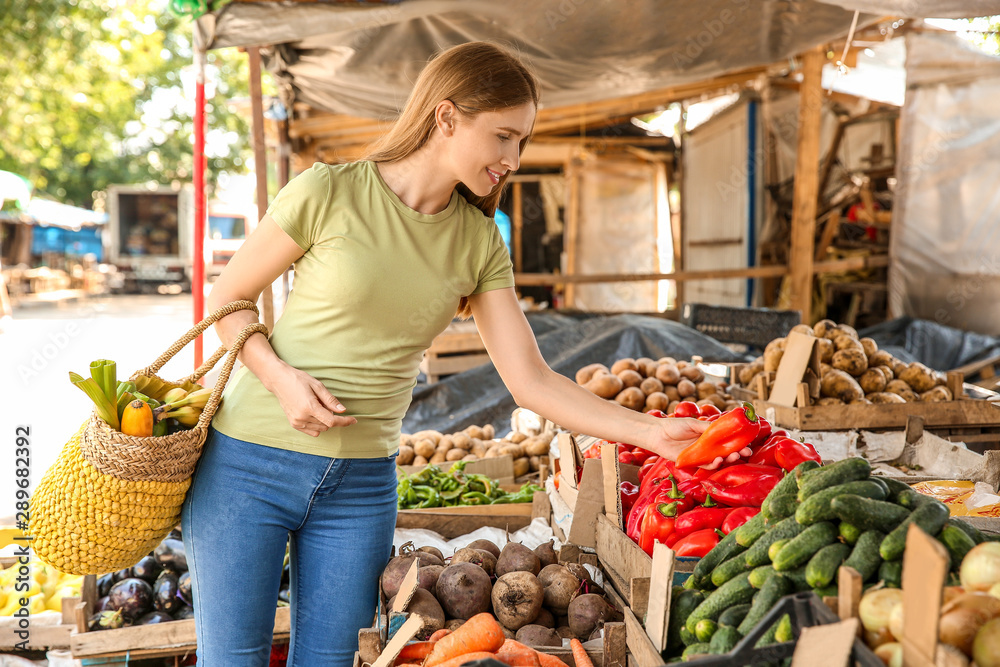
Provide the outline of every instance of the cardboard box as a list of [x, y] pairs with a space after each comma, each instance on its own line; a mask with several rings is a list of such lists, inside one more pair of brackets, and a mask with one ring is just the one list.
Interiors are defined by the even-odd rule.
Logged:
[[[558, 491], [573, 513], [573, 519], [566, 540], [574, 545], [592, 548], [596, 547], [596, 537], [595, 528], [597, 517], [603, 512], [605, 499], [604, 493], [602, 461], [598, 459], [584, 459], [581, 450], [573, 436], [567, 433], [559, 433], [558, 440], [560, 457], [557, 459]], [[583, 472], [579, 483], [576, 478], [577, 466], [582, 466]]]
[[[480, 474], [485, 475], [503, 484], [511, 484], [515, 482], [513, 460], [509, 454], [504, 456], [467, 462], [464, 471], [470, 474]], [[410, 476], [423, 470], [428, 466], [400, 466], [401, 470]], [[454, 462], [436, 464], [443, 472], [447, 472]]]

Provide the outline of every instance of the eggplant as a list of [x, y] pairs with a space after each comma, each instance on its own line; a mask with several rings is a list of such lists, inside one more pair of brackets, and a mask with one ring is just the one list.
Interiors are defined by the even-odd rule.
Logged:
[[281, 585], [285, 586], [289, 583], [290, 579], [290, 565], [287, 563], [285, 563], [282, 572]]
[[115, 611], [111, 608], [109, 600], [110, 600], [109, 596], [105, 595], [97, 600], [95, 607], [94, 612], [97, 613], [105, 611]]
[[155, 558], [164, 568], [172, 571], [178, 574], [188, 570], [185, 549], [182, 541], [170, 538], [165, 538], [154, 550]]
[[181, 599], [189, 605], [193, 605], [192, 591], [191, 586], [191, 578], [189, 572], [185, 572], [178, 577], [178, 594]]
[[153, 589], [146, 581], [136, 578], [127, 578], [115, 584], [109, 592], [109, 604], [112, 609], [121, 611], [126, 620], [131, 621], [140, 617], [152, 609], [153, 603]]
[[174, 618], [170, 615], [161, 611], [153, 611], [144, 615], [135, 622], [134, 625], [144, 625], [155, 624], [174, 621]]
[[194, 618], [194, 612], [192, 606], [186, 605], [172, 615], [175, 620], [185, 620]]
[[169, 539], [182, 540], [182, 531], [180, 527], [176, 527], [171, 530], [167, 537]]
[[92, 631], [111, 629], [117, 629], [124, 626], [124, 619], [121, 611], [103, 611], [92, 614], [88, 621], [88, 629]]
[[153, 586], [153, 603], [156, 610], [170, 614], [181, 608], [186, 602], [178, 596], [178, 579], [177, 575], [169, 571], [164, 571], [156, 580]]
[[285, 603], [290, 603], [290, 588], [282, 588], [279, 592], [278, 596], [278, 600]]
[[133, 576], [130, 568], [124, 568], [112, 574], [113, 582], [116, 583], [125, 579], [129, 578]]
[[113, 573], [109, 573], [103, 575], [96, 580], [97, 593], [99, 597], [106, 597], [111, 587], [115, 582], [113, 577]]
[[164, 568], [153, 556], [147, 556], [142, 558], [139, 562], [132, 566], [133, 576], [144, 580], [148, 583], [153, 584]]

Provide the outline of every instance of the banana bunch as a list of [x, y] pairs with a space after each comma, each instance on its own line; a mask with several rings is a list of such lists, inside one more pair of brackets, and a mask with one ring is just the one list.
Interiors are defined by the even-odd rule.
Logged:
[[83, 581], [83, 576], [65, 574], [34, 558], [28, 564], [28, 576], [20, 575], [20, 565], [16, 563], [0, 573], [0, 617], [11, 616], [21, 608], [21, 598], [26, 598], [29, 614], [36, 614], [47, 610], [61, 612], [62, 598], [79, 597]]

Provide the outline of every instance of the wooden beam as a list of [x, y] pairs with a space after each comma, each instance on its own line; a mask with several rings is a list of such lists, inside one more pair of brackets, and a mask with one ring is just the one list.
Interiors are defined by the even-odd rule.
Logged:
[[823, 93], [821, 81], [825, 52], [824, 47], [817, 47], [803, 55], [803, 80], [800, 89], [797, 150], [795, 170], [789, 263], [791, 270], [789, 278], [789, 288], [791, 308], [802, 312], [802, 322], [811, 323], [811, 307], [814, 266], [816, 217], [819, 175], [817, 169], [819, 154], [821, 114], [823, 103]]
[[[261, 73], [261, 60], [259, 47], [248, 47], [247, 52], [249, 59], [249, 79], [252, 108], [252, 132], [254, 152], [258, 214], [258, 220], [265, 215], [268, 203], [266, 146], [264, 136], [264, 124], [262, 102]], [[260, 298], [263, 321], [268, 330], [272, 330], [274, 325], [273, 302], [271, 289], [269, 284], [262, 293]], [[248, 236], [252, 230], [247, 230]], [[256, 222], [251, 226], [256, 227]]]
[[[576, 267], [580, 208], [579, 202], [581, 173], [578, 165], [571, 163], [565, 172], [568, 180], [568, 201], [566, 205], [566, 223], [564, 241], [566, 259], [565, 276], [570, 277], [576, 273]], [[564, 297], [565, 297], [564, 307], [571, 308], [574, 304], [574, 284], [570, 282], [565, 285]]]
[[512, 186], [512, 205], [513, 209], [512, 222], [512, 243], [514, 271], [518, 273], [522, 272], [522, 242], [523, 220], [523, 184], [520, 182], [514, 182]]

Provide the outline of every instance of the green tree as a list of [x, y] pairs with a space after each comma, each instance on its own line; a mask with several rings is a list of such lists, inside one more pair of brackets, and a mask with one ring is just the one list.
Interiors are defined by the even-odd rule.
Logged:
[[[37, 190], [65, 202], [90, 207], [95, 193], [114, 183], [128, 183], [186, 181], [191, 179], [194, 101], [184, 98], [183, 78], [193, 78], [190, 19], [171, 15], [164, 0], [0, 0], [0, 34], [4, 35], [4, 55], [0, 63], [0, 168], [28, 176]], [[221, 172], [242, 173], [251, 154], [248, 121], [228, 107], [226, 100], [249, 96], [247, 55], [230, 49], [210, 52], [208, 62], [216, 95], [207, 105], [206, 124], [211, 136], [207, 175], [211, 185]], [[264, 74], [265, 94], [273, 90], [268, 75]]]

